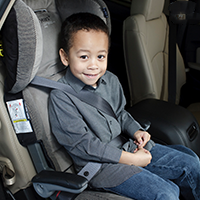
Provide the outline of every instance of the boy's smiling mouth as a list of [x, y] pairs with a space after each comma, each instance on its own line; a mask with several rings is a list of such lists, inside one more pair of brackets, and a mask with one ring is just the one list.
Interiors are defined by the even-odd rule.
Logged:
[[84, 73], [85, 76], [89, 78], [94, 78], [98, 76], [98, 74], [86, 74]]

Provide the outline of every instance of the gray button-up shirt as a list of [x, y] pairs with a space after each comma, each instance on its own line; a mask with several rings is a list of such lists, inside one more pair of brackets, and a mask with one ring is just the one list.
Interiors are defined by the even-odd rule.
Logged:
[[114, 187], [122, 183], [136, 173], [140, 172], [141, 168], [118, 163], [122, 152], [122, 150], [109, 142], [122, 133], [130, 138], [123, 147], [124, 147], [126, 151], [133, 152], [136, 147], [132, 139], [135, 132], [142, 128], [139, 123], [135, 121], [132, 117], [124, 108], [126, 102], [121, 85], [115, 75], [108, 71], [99, 79], [97, 88], [86, 85], [72, 74], [69, 67], [64, 77], [59, 80], [61, 83], [68, 84], [78, 93], [83, 89], [89, 90], [97, 95], [99, 95], [109, 103], [113, 109], [117, 117], [117, 120], [94, 107], [63, 91], [59, 90], [53, 90], [50, 95], [49, 106], [49, 113], [52, 130], [59, 143], [64, 146], [72, 158], [78, 171], [90, 161], [103, 163], [101, 169], [97, 174], [90, 182], [91, 186], [98, 188], [109, 187]]

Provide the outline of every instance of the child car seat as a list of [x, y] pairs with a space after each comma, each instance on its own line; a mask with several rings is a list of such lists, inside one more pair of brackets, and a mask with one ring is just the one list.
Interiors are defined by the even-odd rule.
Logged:
[[[54, 0], [41, 1], [39, 0], [16, 0], [16, 1], [7, 18], [2, 28], [1, 33], [3, 42], [4, 56], [0, 63], [0, 81], [1, 85], [0, 96], [0, 128], [1, 137], [0, 142], [0, 163], [4, 162], [15, 174], [16, 181], [7, 187], [14, 195], [16, 199], [41, 199], [33, 192], [31, 180], [35, 175], [43, 170], [52, 170], [54, 167], [57, 171], [74, 173], [72, 160], [67, 154], [64, 148], [58, 144], [51, 132], [48, 116], [48, 96], [51, 89], [31, 85], [30, 82], [36, 75], [57, 81], [65, 72], [65, 68], [61, 63], [58, 55], [59, 43], [58, 38], [62, 21], [68, 16], [76, 12], [90, 12], [99, 16], [106, 22], [111, 31], [109, 11], [103, 1], [99, 0], [89, 0], [85, 1], [79, 0], [74, 1]], [[76, 199], [129, 199], [106, 192], [86, 191], [77, 196]], [[69, 193], [61, 193], [58, 198], [71, 199]], [[23, 117], [18, 120], [13, 120], [22, 108]], [[45, 149], [41, 149], [41, 144], [44, 144]], [[9, 116], [6, 107], [11, 111]], [[50, 160], [47, 166], [46, 157]], [[46, 178], [51, 178], [48, 172]], [[76, 181], [72, 178], [73, 185]], [[47, 152], [45, 157], [42, 155]], [[39, 145], [38, 141], [42, 141]], [[4, 98], [7, 103], [4, 103]], [[24, 101], [24, 106], [21, 105]]]

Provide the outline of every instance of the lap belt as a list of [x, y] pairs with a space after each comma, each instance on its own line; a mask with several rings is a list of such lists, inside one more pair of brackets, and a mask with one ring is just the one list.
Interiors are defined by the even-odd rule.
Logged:
[[93, 177], [100, 169], [102, 165], [102, 163], [92, 162], [88, 162], [81, 170], [78, 174], [79, 175], [85, 177], [89, 182]]
[[[81, 100], [94, 107], [113, 117], [117, 120], [117, 118], [112, 108], [108, 102], [104, 99], [96, 94], [93, 93], [86, 90], [82, 90], [81, 92], [77, 93], [68, 85], [48, 79], [41, 77], [36, 76], [32, 81], [31, 84], [39, 86], [47, 87], [48, 88], [61, 90], [73, 95]], [[78, 174], [78, 175], [85, 177], [89, 182], [95, 174], [99, 171], [102, 165], [102, 163], [92, 162], [88, 162], [82, 169]], [[118, 136], [109, 143], [117, 147], [122, 146], [124, 140], [123, 140], [121, 136]]]
[[[102, 165], [102, 163], [92, 162], [88, 162], [81, 170], [78, 174], [79, 175], [85, 177], [89, 182], [93, 177], [100, 169]], [[127, 141], [125, 138], [120, 135], [117, 136], [117, 137], [112, 140], [111, 140], [109, 144], [110, 144], [119, 148]]]

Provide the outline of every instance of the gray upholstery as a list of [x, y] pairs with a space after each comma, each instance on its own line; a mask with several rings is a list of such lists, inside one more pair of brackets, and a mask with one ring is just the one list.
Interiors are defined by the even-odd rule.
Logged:
[[[37, 138], [43, 140], [51, 158], [58, 170], [63, 170], [69, 167], [65, 164], [70, 160], [62, 151], [60, 147], [51, 133], [49, 125], [48, 118], [43, 116], [48, 116], [48, 97], [49, 91], [43, 90], [41, 88], [38, 90], [28, 85], [35, 75], [37, 75], [55, 80], [58, 80], [63, 74], [64, 67], [60, 61], [58, 52], [59, 48], [59, 35], [62, 21], [71, 14], [77, 12], [92, 12], [98, 15], [107, 23], [111, 30], [109, 12], [104, 2], [91, 0], [75, 2], [75, 1], [49, 0], [44, 1], [34, 0], [23, 0], [25, 1], [17, 0], [13, 7], [16, 13], [16, 19], [18, 28], [17, 33], [19, 44], [18, 46], [19, 50], [19, 56], [17, 64], [18, 65], [13, 67], [16, 68], [16, 80], [12, 88], [11, 87], [9, 93], [16, 93], [22, 90], [25, 101], [30, 110], [30, 114], [32, 118], [33, 127], [37, 135]], [[11, 37], [9, 37], [4, 40], [5, 46], [10, 42]], [[102, 13], [102, 8], [106, 8], [107, 13], [107, 17]], [[13, 75], [8, 77], [6, 82], [10, 82], [9, 78], [14, 79]], [[63, 159], [60, 159], [60, 154], [62, 154]], [[58, 165], [57, 159], [61, 161]], [[36, 93], [40, 93], [37, 96]], [[60, 15], [62, 19], [61, 21]]]
[[[131, 200], [130, 198], [124, 197], [118, 195], [112, 194], [114, 193], [105, 192], [89, 191], [85, 191], [83, 192], [79, 195], [78, 196], [75, 200]], [[132, 200], [134, 200], [133, 198]]]
[[[168, 25], [166, 17], [162, 12], [164, 4], [164, 0], [132, 0], [131, 11], [131, 15], [124, 22], [123, 32], [124, 50], [125, 59], [128, 79], [129, 83], [131, 100], [131, 105], [132, 105], [144, 99], [150, 98], [154, 98], [164, 100], [168, 100]], [[185, 72], [183, 60], [180, 53], [177, 48], [177, 86], [176, 103], [179, 103], [180, 89], [185, 82], [186, 77]]]
[[[77, 4], [73, 1], [63, 1], [57, 0], [55, 5], [54, 0], [44, 1], [44, 4], [40, 3], [38, 4], [30, 0], [26, 0], [27, 5], [33, 6], [33, 8], [40, 22], [42, 31], [43, 43], [43, 54], [41, 62], [40, 67], [37, 72], [37, 75], [55, 80], [58, 80], [62, 75], [63, 77], [64, 70], [63, 66], [60, 61], [58, 56], [59, 44], [58, 38], [61, 26], [61, 20], [58, 15], [63, 16], [63, 19], [71, 14], [76, 12], [85, 10], [86, 12], [88, 7], [91, 9], [93, 7], [89, 5], [98, 4], [95, 1], [91, 0], [86, 3], [81, 1]], [[49, 90], [40, 88], [38, 89], [31, 86], [27, 86], [23, 91], [23, 95], [29, 110], [32, 121], [33, 126], [38, 139], [41, 139], [44, 143], [48, 153], [54, 164], [57, 170], [61, 170], [62, 171], [68, 168], [73, 164], [70, 159], [67, 155], [65, 150], [58, 144], [51, 132], [49, 124], [48, 117], [43, 117], [48, 115], [48, 100]], [[100, 6], [96, 6], [98, 11], [97, 14], [103, 12], [100, 10]], [[75, 9], [75, 11], [70, 13], [67, 12], [68, 9], [72, 10]], [[102, 14], [98, 14], [103, 18], [105, 18]], [[39, 11], [45, 9], [45, 12], [41, 12]], [[80, 5], [80, 7], [75, 7], [75, 5]], [[93, 12], [95, 13], [95, 9]]]
[[[16, 32], [9, 29], [9, 35], [4, 39], [5, 47], [10, 43], [18, 42], [18, 44], [13, 44], [15, 46], [4, 50], [10, 53], [12, 57], [15, 54], [17, 65], [11, 66], [8, 64], [8, 68], [12, 68], [8, 72], [10, 76], [6, 78], [8, 83], [15, 81], [12, 86], [8, 88], [10, 93], [16, 93], [23, 90], [31, 81], [36, 74], [45, 77], [50, 77], [63, 69], [58, 56], [59, 43], [58, 38], [62, 21], [71, 14], [77, 12], [91, 12], [101, 17], [108, 26], [111, 33], [111, 27], [109, 13], [105, 3], [100, 0], [96, 0], [78, 1], [74, 1], [52, 0], [41, 1], [37, 0], [34, 1], [30, 0], [25, 0], [23, 1], [16, 1], [13, 7], [16, 14], [16, 25], [14, 20], [7, 20], [7, 26], [16, 26]], [[102, 12], [102, 8], [105, 8], [107, 16]], [[82, 7], [76, 6], [78, 5], [82, 5]], [[14, 37], [16, 40], [12, 41]], [[7, 57], [5, 60], [7, 64]], [[16, 69], [17, 73], [14, 74]], [[56, 4], [57, 1], [57, 8]]]
[[[24, 3], [18, 0], [14, 5], [14, 11], [16, 14], [16, 18], [14, 21], [10, 15], [8, 20], [6, 20], [6, 26], [10, 26], [11, 28], [6, 30], [6, 37], [4, 38], [5, 48], [5, 55], [11, 54], [9, 58], [5, 58], [6, 65], [8, 61], [8, 72], [10, 73], [8, 77], [8, 83], [11, 82], [14, 78], [12, 74], [17, 70], [16, 76], [16, 80], [13, 84], [9, 89], [11, 93], [16, 93], [22, 90], [25, 86], [29, 84], [29, 83], [35, 75], [40, 65], [42, 57], [43, 41], [42, 39], [41, 28], [38, 20], [32, 9]], [[13, 64], [10, 64], [8, 59], [12, 59], [14, 56], [17, 62], [15, 67], [15, 61], [13, 58]], [[11, 46], [7, 45], [11, 43], [13, 44]], [[14, 43], [18, 41], [18, 45]], [[18, 30], [13, 30], [16, 28]], [[16, 35], [18, 36], [16, 39]], [[16, 19], [16, 23], [15, 22]]]
[[[58, 38], [61, 26], [61, 20], [60, 15], [63, 17], [68, 9], [74, 9], [74, 6], [71, 8], [66, 4], [76, 5], [76, 12], [88, 10], [87, 8], [93, 9], [98, 1], [106, 7], [101, 0], [96, 1], [92, 0], [86, 2], [82, 1], [77, 2], [73, 0], [63, 1], [57, 0], [57, 6], [61, 5], [60, 9], [56, 9], [56, 4], [54, 0], [17, 0], [13, 8], [18, 17], [16, 18], [18, 33], [17, 35], [20, 41], [18, 48], [22, 48], [19, 52], [19, 57], [16, 68], [16, 80], [14, 76], [13, 78], [16, 82], [9, 92], [14, 93], [22, 91], [23, 97], [26, 103], [32, 123], [32, 125], [38, 139], [43, 141], [49, 156], [53, 162], [57, 170], [62, 171], [68, 169], [68, 172], [74, 172], [71, 159], [68, 155], [64, 148], [59, 145], [51, 132], [48, 116], [48, 97], [50, 90], [45, 88], [28, 85], [34, 76], [37, 75], [48, 78], [53, 80], [57, 80], [64, 74], [65, 70], [58, 57], [59, 43]], [[8, 188], [14, 193], [15, 193], [30, 186], [32, 177], [36, 174], [33, 164], [26, 148], [21, 146], [18, 141], [6, 109], [4, 102], [4, 80], [7, 73], [3, 70], [8, 67], [3, 65], [3, 63], [0, 63], [0, 133], [1, 137], [0, 144], [0, 154], [10, 159], [12, 165], [16, 174], [16, 183]], [[76, 198], [79, 199], [129, 199], [114, 194], [101, 192], [84, 192]], [[103, 21], [110, 23], [110, 17], [108, 12], [108, 17]], [[106, 18], [101, 14], [100, 6], [98, 6], [98, 13], [102, 15], [99, 17]], [[10, 41], [4, 40], [5, 44]], [[66, 7], [62, 6], [64, 2]], [[30, 49], [27, 48], [28, 45]]]
[[[83, 0], [70, 1], [62, 0], [57, 0], [56, 3], [58, 11], [61, 17], [61, 19], [63, 22], [66, 18], [67, 17], [74, 13], [79, 12], [89, 12], [93, 14], [95, 14], [102, 18], [104, 22], [108, 25], [110, 34], [111, 32], [111, 26], [109, 10], [108, 10], [106, 5], [103, 1], [99, 0], [84, 0], [85, 5], [90, 5], [88, 6], [83, 6], [80, 11], [80, 7], [76, 5], [82, 5], [83, 1]], [[108, 17], [105, 17], [105, 15], [103, 11], [102, 13], [102, 8], [106, 8], [106, 11], [108, 15]]]

